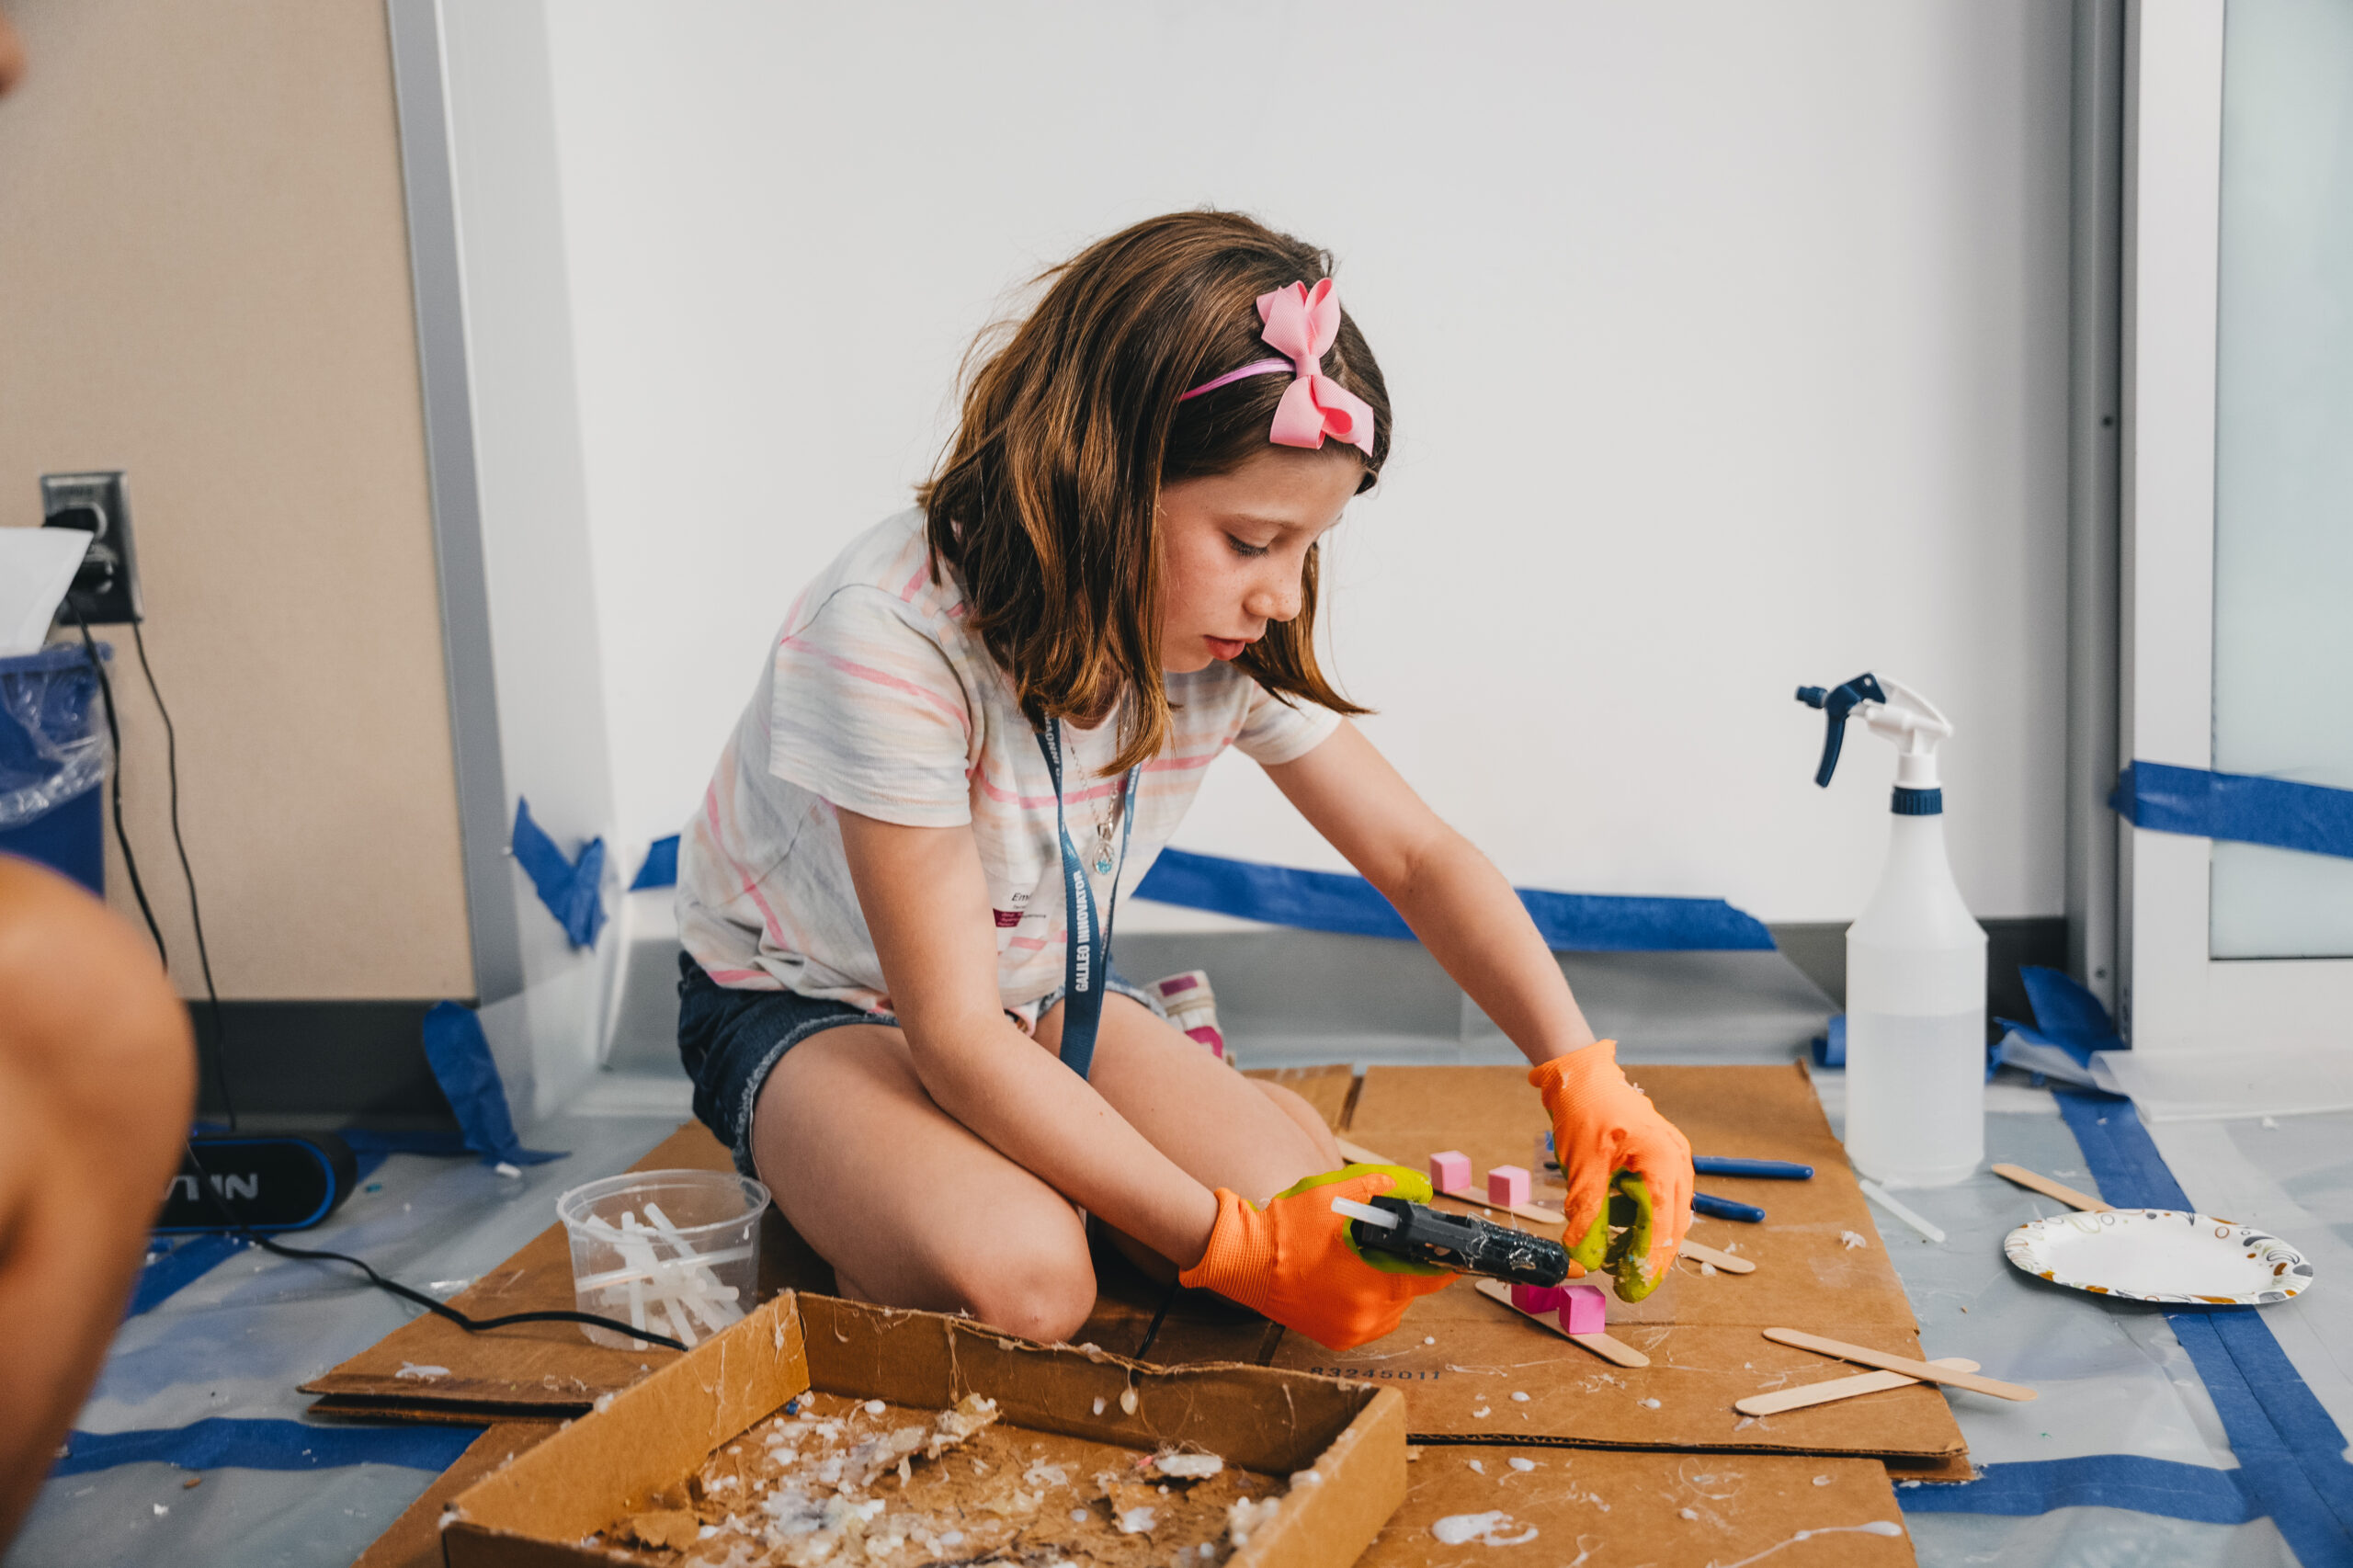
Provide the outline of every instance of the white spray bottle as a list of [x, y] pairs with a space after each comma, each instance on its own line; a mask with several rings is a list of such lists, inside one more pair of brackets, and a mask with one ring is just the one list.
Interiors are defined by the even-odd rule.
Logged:
[[1947, 858], [1935, 750], [1953, 728], [1930, 702], [1900, 683], [1866, 673], [1836, 688], [1800, 687], [1797, 699], [1826, 712], [1829, 729], [1815, 782], [1828, 786], [1839, 756], [1846, 719], [1852, 714], [1899, 748], [1889, 848], [1877, 888], [1847, 935], [1847, 1151], [1858, 1170], [1890, 1185], [1937, 1186], [1958, 1182], [1974, 1172], [1984, 1156], [1986, 937], [1962, 901]]

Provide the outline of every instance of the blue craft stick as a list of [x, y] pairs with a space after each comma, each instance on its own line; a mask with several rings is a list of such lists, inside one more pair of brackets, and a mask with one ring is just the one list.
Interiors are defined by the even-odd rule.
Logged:
[[1787, 1162], [1711, 1156], [1695, 1156], [1692, 1164], [1697, 1174], [1766, 1179], [1804, 1180], [1813, 1178], [1815, 1170], [1810, 1165]]
[[1692, 1200], [1692, 1208], [1695, 1212], [1715, 1218], [1748, 1222], [1761, 1222], [1767, 1218], [1765, 1210], [1754, 1206], [1695, 1192]]

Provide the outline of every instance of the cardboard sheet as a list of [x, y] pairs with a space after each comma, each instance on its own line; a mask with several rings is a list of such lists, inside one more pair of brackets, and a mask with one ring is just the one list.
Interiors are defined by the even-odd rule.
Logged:
[[[632, 1352], [596, 1346], [572, 1324], [526, 1324], [472, 1335], [437, 1317], [425, 1314], [301, 1388], [321, 1397], [314, 1413], [372, 1419], [489, 1421], [576, 1415], [602, 1393], [625, 1387], [679, 1355], [655, 1347]], [[1266, 1362], [1282, 1330], [1253, 1312], [1199, 1292], [1181, 1292], [1152, 1344], [1151, 1358], [1159, 1365]], [[474, 1317], [574, 1305], [569, 1244], [561, 1224], [551, 1226], [450, 1302]], [[1096, 1248], [1096, 1261], [1103, 1294], [1074, 1342], [1130, 1355], [1142, 1344], [1165, 1291], [1107, 1245]], [[761, 1298], [789, 1289], [826, 1295], [835, 1289], [830, 1267], [771, 1210], [762, 1229]], [[699, 1123], [688, 1123], [631, 1168], [732, 1169], [727, 1153]], [[1354, 1081], [1346, 1068], [1313, 1069], [1306, 1085], [1318, 1103], [1341, 1108]], [[408, 1363], [446, 1366], [450, 1375], [426, 1383], [396, 1375]]]
[[[576, 1325], [561, 1323], [521, 1324], [475, 1335], [429, 1313], [414, 1319], [361, 1353], [301, 1387], [304, 1392], [329, 1396], [323, 1413], [411, 1419], [439, 1409], [445, 1418], [493, 1419], [578, 1414], [602, 1393], [623, 1388], [679, 1355], [654, 1346], [640, 1352], [592, 1345]], [[560, 1223], [550, 1227], [450, 1301], [457, 1310], [476, 1317], [574, 1306], [568, 1240]], [[783, 1289], [833, 1290], [832, 1273], [771, 1210], [762, 1231], [760, 1293], [764, 1299]], [[732, 1169], [727, 1153], [699, 1123], [688, 1123], [631, 1169]], [[426, 1382], [397, 1377], [403, 1364], [447, 1366], [449, 1375]]]
[[[1507, 1539], [1533, 1527], [1540, 1534], [1526, 1545], [1529, 1562], [1565, 1561], [1583, 1551], [1586, 1568], [1684, 1561], [1728, 1562], [1769, 1551], [1803, 1529], [1880, 1521], [1902, 1523], [1888, 1472], [1872, 1460], [1784, 1455], [1726, 1456], [1495, 1444], [1431, 1444], [1411, 1450], [1405, 1499], [1359, 1562], [1359, 1568], [1429, 1568], [1459, 1562], [1470, 1544], [1450, 1545], [1431, 1532], [1440, 1522], [1502, 1509], [1511, 1522], [1497, 1534]], [[439, 1522], [446, 1506], [460, 1493], [558, 1429], [551, 1423], [512, 1423], [494, 1426], [392, 1527], [354, 1568], [443, 1568]], [[1909, 1540], [1849, 1531], [1814, 1536], [1798, 1562], [1899, 1568], [1914, 1562]]]
[[[1634, 1067], [1632, 1074], [1704, 1153], [1805, 1161], [1818, 1173], [1807, 1183], [1705, 1178], [1706, 1189], [1767, 1208], [1763, 1226], [1699, 1219], [1692, 1234], [1759, 1262], [1752, 1276], [1704, 1275], [1690, 1262], [1639, 1306], [1611, 1301], [1611, 1333], [1654, 1358], [1646, 1371], [1618, 1370], [1459, 1286], [1418, 1302], [1397, 1335], [1341, 1357], [1213, 1297], [1178, 1292], [1148, 1354], [1154, 1364], [1256, 1363], [1363, 1378], [1401, 1391], [1415, 1434], [1469, 1439], [1876, 1455], [1952, 1472], [1967, 1460], [1948, 1396], [1918, 1386], [1753, 1422], [1730, 1408], [1745, 1395], [1849, 1374], [1851, 1368], [1763, 1340], [1763, 1326], [1809, 1328], [1911, 1357], [1923, 1354], [1914, 1320], [1871, 1217], [1802, 1068]], [[572, 1415], [676, 1358], [676, 1352], [601, 1349], [569, 1324], [529, 1325], [473, 1336], [427, 1315], [303, 1387], [322, 1396], [321, 1414], [473, 1420]], [[1498, 1164], [1528, 1165], [1543, 1111], [1518, 1070], [1507, 1068], [1375, 1068], [1358, 1083], [1344, 1067], [1271, 1074], [1329, 1116], [1345, 1117], [1349, 1138], [1412, 1165], [1444, 1148], [1461, 1148], [1480, 1172]], [[456, 1300], [460, 1310], [480, 1315], [572, 1303], [568, 1245], [553, 1226]], [[1134, 1354], [1166, 1291], [1105, 1247], [1097, 1253], [1102, 1296], [1076, 1341], [1121, 1357]], [[763, 1237], [762, 1290], [831, 1291], [831, 1272], [774, 1216]], [[636, 1167], [726, 1168], [726, 1153], [700, 1126], [689, 1123]], [[395, 1376], [406, 1362], [449, 1366], [451, 1375], [427, 1385]]]
[[[1765, 1326], [1803, 1327], [1907, 1356], [1921, 1356], [1915, 1320], [1860, 1191], [1802, 1067], [1629, 1067], [1629, 1073], [1704, 1153], [1805, 1162], [1817, 1171], [1807, 1183], [1704, 1177], [1704, 1189], [1768, 1209], [1765, 1224], [1697, 1220], [1692, 1235], [1758, 1263], [1753, 1275], [1706, 1274], [1688, 1261], [1643, 1303], [1609, 1302], [1609, 1333], [1654, 1358], [1649, 1369], [1617, 1369], [1460, 1285], [1416, 1302], [1397, 1333], [1342, 1356], [1290, 1334], [1275, 1348], [1273, 1364], [1384, 1381], [1405, 1394], [1410, 1431], [1426, 1436], [1696, 1449], [1789, 1450], [1947, 1460], [1966, 1451], [1944, 1394], [1918, 1385], [1758, 1421], [1739, 1415], [1732, 1402], [1749, 1394], [1849, 1374], [1846, 1365], [1766, 1341]], [[1529, 1165], [1532, 1142], [1546, 1126], [1540, 1103], [1518, 1068], [1374, 1068], [1363, 1079], [1347, 1131], [1350, 1139], [1417, 1168], [1436, 1151], [1461, 1149], [1478, 1173], [1500, 1164]]]
[[1342, 1065], [1247, 1070], [1245, 1076], [1279, 1085], [1302, 1096], [1324, 1119], [1327, 1125], [1336, 1131], [1345, 1127], [1358, 1080], [1352, 1067]]
[[[935, 1412], [975, 1394], [995, 1402], [999, 1429], [1025, 1428], [1135, 1451], [1207, 1451], [1267, 1478], [1286, 1477], [1281, 1505], [1251, 1544], [1252, 1561], [1283, 1568], [1341, 1568], [1357, 1557], [1405, 1492], [1402, 1407], [1388, 1391], [1254, 1368], [1158, 1369], [1004, 1338], [972, 1323], [935, 1313], [892, 1312], [828, 1299], [784, 1295], [463, 1491], [442, 1544], [453, 1568], [608, 1561], [582, 1539], [621, 1519], [674, 1509], [685, 1477], [806, 1390]], [[1040, 1517], [1040, 1540], [1051, 1542], [1051, 1524]]]
[[1421, 1445], [1407, 1466], [1408, 1496], [1362, 1559], [1358, 1568], [1427, 1568], [1467, 1562], [1624, 1568], [1645, 1564], [1734, 1564], [1764, 1557], [1768, 1563], [1903, 1568], [1915, 1558], [1883, 1467], [1870, 1460], [1790, 1456], [1657, 1453], [1487, 1445]]

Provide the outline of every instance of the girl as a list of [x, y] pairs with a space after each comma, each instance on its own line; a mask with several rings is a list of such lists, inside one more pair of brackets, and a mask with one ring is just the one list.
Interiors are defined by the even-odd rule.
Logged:
[[1240, 1076], [1174, 1030], [1108, 962], [1112, 914], [1174, 834], [1209, 762], [1235, 745], [1400, 912], [1448, 971], [1525, 1052], [1553, 1122], [1580, 1264], [1597, 1267], [1609, 1182], [1623, 1170], [1655, 1205], [1656, 1244], [1623, 1269], [1637, 1294], [1661, 1277], [1688, 1225], [1689, 1149], [1597, 1043], [1544, 943], [1503, 877], [1420, 801], [1344, 715], [1362, 713], [1327, 683], [1313, 653], [1318, 540], [1377, 477], [1392, 442], [1385, 385], [1366, 340], [1336, 299], [1328, 255], [1237, 214], [1191, 211], [1137, 223], [1050, 272], [1042, 299], [972, 377], [954, 445], [912, 509], [861, 534], [797, 599], [681, 847], [681, 1046], [700, 1115], [858, 1299], [954, 1312], [1049, 1343], [1071, 1336], [1096, 1302], [1085, 1215], [1143, 1265], [1251, 1306], [1336, 1349], [1378, 1338], [1436, 1278], [1358, 1256], [1330, 1198], [1429, 1194], [1412, 1172], [1343, 1165], [1325, 1125], [1295, 1094]]

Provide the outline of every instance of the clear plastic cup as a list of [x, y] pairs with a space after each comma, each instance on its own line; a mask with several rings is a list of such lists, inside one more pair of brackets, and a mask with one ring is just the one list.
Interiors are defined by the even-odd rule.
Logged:
[[[771, 1199], [760, 1182], [731, 1173], [683, 1169], [631, 1172], [575, 1187], [559, 1197], [557, 1208], [569, 1237], [577, 1311], [614, 1319], [693, 1346], [748, 1313], [756, 1304], [760, 1220]], [[615, 1331], [582, 1324], [583, 1335], [599, 1346], [642, 1350], [647, 1342]]]

